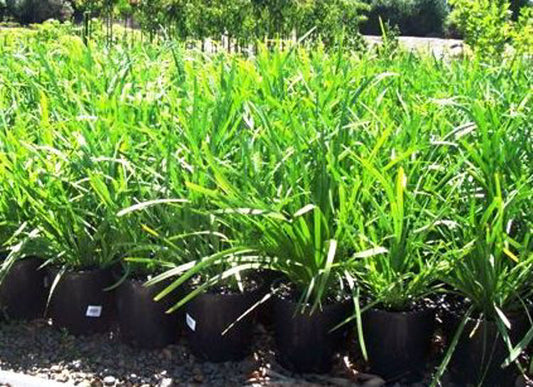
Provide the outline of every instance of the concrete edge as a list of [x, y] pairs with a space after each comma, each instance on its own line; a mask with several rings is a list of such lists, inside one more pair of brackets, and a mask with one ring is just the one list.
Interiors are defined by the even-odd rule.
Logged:
[[18, 373], [9, 371], [4, 371], [0, 370], [0, 384], [7, 384], [14, 387], [57, 387], [74, 386], [73, 384], [61, 383], [33, 376]]

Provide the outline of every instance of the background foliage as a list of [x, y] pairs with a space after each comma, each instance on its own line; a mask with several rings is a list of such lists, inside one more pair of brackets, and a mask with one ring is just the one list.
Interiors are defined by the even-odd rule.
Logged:
[[397, 26], [402, 35], [417, 36], [421, 36], [434, 35], [438, 36], [442, 34], [444, 23], [449, 11], [446, 0], [369, 0], [370, 9], [368, 16], [368, 21], [362, 25], [362, 32], [366, 34], [377, 35], [381, 34], [379, 18], [393, 26]]
[[345, 38], [355, 38], [360, 28], [364, 34], [381, 35], [381, 21], [397, 29], [401, 35], [414, 36], [440, 36], [465, 37], [468, 42], [475, 45], [491, 44], [490, 50], [497, 52], [511, 38], [517, 38], [523, 41], [529, 39], [526, 33], [513, 34], [511, 24], [520, 18], [520, 25], [531, 24], [531, 13], [521, 11], [532, 6], [527, 0], [302, 0], [0, 0], [0, 19], [11, 19], [24, 24], [42, 22], [51, 18], [63, 21], [73, 19], [80, 23], [85, 16], [105, 18], [112, 22], [122, 21], [127, 26], [139, 26], [151, 36], [159, 32], [181, 39], [198, 39], [213, 38], [218, 41], [222, 34], [236, 40], [236, 45], [253, 42], [258, 39], [302, 36], [312, 29], [327, 44], [333, 41], [333, 37], [343, 34]]

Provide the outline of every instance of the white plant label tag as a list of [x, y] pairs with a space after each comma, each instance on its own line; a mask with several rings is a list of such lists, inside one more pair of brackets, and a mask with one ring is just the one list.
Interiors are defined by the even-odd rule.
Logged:
[[186, 323], [189, 328], [193, 331], [197, 330], [196, 329], [196, 322], [187, 312], [186, 314]]
[[48, 276], [45, 276], [43, 280], [43, 284], [44, 288], [48, 288], [50, 285]]
[[97, 318], [101, 316], [102, 310], [102, 306], [89, 305], [87, 308], [86, 315], [86, 317], [92, 317]]

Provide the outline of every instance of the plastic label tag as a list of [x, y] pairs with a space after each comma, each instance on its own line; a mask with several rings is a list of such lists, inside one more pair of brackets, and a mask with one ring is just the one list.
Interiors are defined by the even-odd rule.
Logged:
[[98, 306], [90, 305], [87, 307], [86, 316], [87, 317], [93, 317], [97, 318], [101, 316], [102, 310], [102, 306]]
[[44, 288], [48, 288], [50, 285], [48, 276], [45, 276], [43, 280], [43, 284]]
[[189, 328], [193, 331], [195, 331], [196, 327], [196, 322], [187, 312], [186, 314], [186, 323]]

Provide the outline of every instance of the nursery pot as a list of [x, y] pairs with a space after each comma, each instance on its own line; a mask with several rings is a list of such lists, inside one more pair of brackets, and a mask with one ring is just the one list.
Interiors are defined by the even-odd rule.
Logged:
[[378, 375], [386, 380], [392, 380], [405, 379], [412, 382], [422, 378], [427, 359], [431, 349], [432, 338], [435, 331], [435, 310], [431, 307], [420, 311], [398, 312], [392, 312], [376, 309], [372, 309], [363, 313], [362, 318], [364, 336], [371, 372]]
[[[514, 381], [518, 374], [518, 370], [514, 364], [502, 369], [501, 365], [507, 357], [509, 353], [495, 322], [486, 320], [468, 319], [451, 359], [448, 367], [452, 381], [459, 385], [465, 385], [469, 384], [489, 386], [505, 386], [514, 385]], [[510, 334], [513, 345], [517, 344], [527, 332], [529, 326], [527, 316], [517, 316], [509, 319], [512, 327]], [[463, 316], [449, 316], [445, 332], [448, 338], [448, 343], [452, 340]]]
[[[59, 328], [66, 328], [71, 334], [82, 335], [107, 331], [114, 316], [114, 304], [113, 291], [104, 291], [114, 283], [111, 271], [107, 269], [96, 269], [76, 272], [65, 272], [61, 277], [52, 293], [49, 308], [49, 314], [52, 319], [53, 325]], [[51, 270], [50, 283], [53, 283], [57, 270]]]
[[[253, 333], [254, 312], [248, 314], [238, 321], [241, 316], [260, 300], [262, 294], [259, 290], [253, 292], [229, 294], [205, 293], [196, 297], [185, 305], [185, 329], [188, 342], [193, 354], [199, 359], [214, 362], [220, 362], [241, 360], [248, 355]], [[234, 324], [224, 335], [223, 332], [232, 324]]]
[[168, 314], [166, 312], [177, 300], [173, 299], [169, 296], [158, 302], [154, 301], [154, 297], [166, 286], [159, 284], [145, 288], [143, 281], [132, 279], [127, 279], [118, 287], [116, 296], [117, 304], [117, 315], [120, 329], [120, 333], [123, 340], [133, 345], [145, 348], [154, 348], [163, 347], [176, 341], [178, 334], [178, 313]]
[[309, 314], [310, 308], [306, 308], [303, 314], [299, 303], [280, 297], [274, 297], [274, 323], [275, 337], [278, 350], [277, 357], [280, 364], [285, 368], [294, 372], [307, 373], [326, 373], [331, 369], [334, 355], [347, 340], [349, 330], [347, 324], [333, 331], [331, 330], [348, 318], [353, 311], [353, 306], [352, 302], [337, 303], [324, 306], [322, 310], [316, 310], [313, 314]]
[[4, 316], [10, 319], [21, 320], [30, 320], [44, 316], [43, 315], [46, 302], [45, 279], [45, 270], [39, 268], [44, 261], [34, 257], [29, 257], [14, 262], [0, 285], [0, 306]]
[[[260, 305], [257, 309], [257, 321], [261, 324], [268, 329], [272, 329], [274, 322], [273, 298], [271, 297]], [[272, 284], [281, 279], [281, 274], [273, 270], [263, 270], [260, 274], [264, 281], [264, 289], [263, 294], [266, 294], [269, 290], [271, 288]]]

